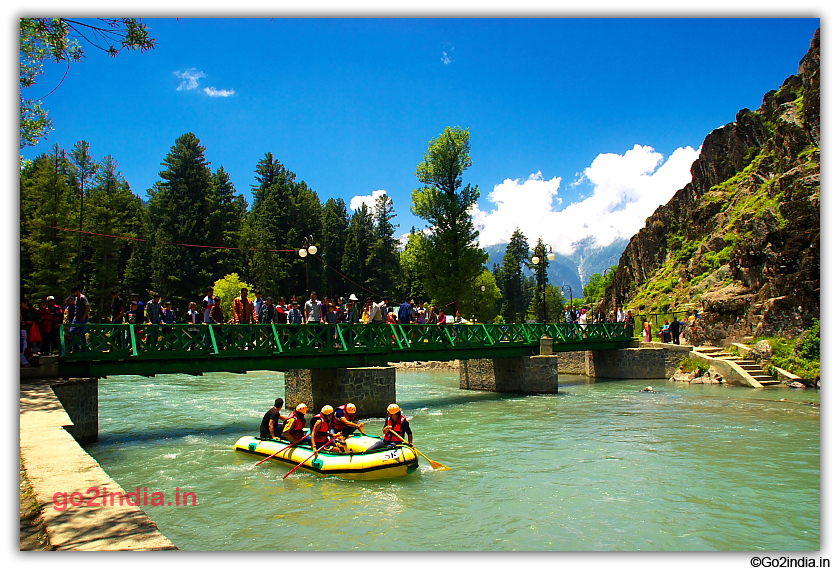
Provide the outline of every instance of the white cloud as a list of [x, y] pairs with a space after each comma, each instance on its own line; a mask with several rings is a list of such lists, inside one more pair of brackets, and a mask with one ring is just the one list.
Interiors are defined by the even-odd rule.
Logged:
[[544, 180], [541, 173], [532, 174], [526, 181], [508, 179], [495, 186], [488, 199], [496, 205], [492, 212], [484, 212], [475, 207], [472, 217], [480, 234], [479, 240], [482, 246], [506, 243], [517, 226], [523, 231], [532, 246], [540, 236], [557, 251], [567, 255], [574, 252], [574, 243], [592, 236], [600, 246], [608, 245], [616, 239], [628, 239], [644, 226], [645, 220], [658, 206], [667, 202], [677, 190], [685, 186], [691, 179], [690, 167], [700, 153], [689, 147], [677, 149], [665, 162], [662, 155], [649, 146], [636, 145], [623, 155], [601, 153], [571, 186], [578, 187], [585, 182], [593, 185], [592, 195], [570, 204], [560, 211], [554, 208], [562, 203], [558, 195], [561, 179]]
[[380, 189], [375, 191], [370, 195], [364, 196], [354, 196], [350, 201], [349, 207], [351, 212], [360, 208], [363, 203], [367, 204], [369, 210], [374, 210], [376, 199], [380, 196], [386, 194], [385, 190]]
[[443, 53], [441, 60], [446, 66], [454, 61], [453, 53], [454, 51], [454, 46], [448, 44], [444, 44]]
[[180, 91], [185, 90], [192, 90], [198, 88], [198, 79], [206, 77], [206, 74], [194, 68], [193, 68], [182, 71], [178, 71], [174, 72], [174, 75], [182, 80], [176, 90]]
[[[190, 68], [183, 71], [177, 71], [172, 73], [182, 81], [175, 90], [179, 91], [185, 91], [194, 90], [199, 87], [199, 80], [208, 76], [205, 73], [194, 68]], [[206, 87], [201, 91], [206, 95], [212, 97], [228, 97], [235, 94], [235, 90], [217, 89], [214, 87]]]
[[235, 94], [235, 90], [219, 90], [214, 87], [208, 87], [203, 90], [208, 96], [213, 97], [227, 97], [231, 96]]

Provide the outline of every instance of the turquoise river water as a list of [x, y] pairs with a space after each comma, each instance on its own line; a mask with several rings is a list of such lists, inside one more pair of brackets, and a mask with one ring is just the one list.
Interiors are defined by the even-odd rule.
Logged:
[[[116, 377], [100, 380], [100, 441], [87, 449], [126, 491], [162, 492], [172, 506], [144, 506], [163, 533], [182, 550], [539, 551], [811, 551], [820, 550], [820, 392], [690, 385], [659, 380], [594, 382], [579, 376], [559, 376], [559, 395], [523, 396], [460, 390], [457, 372], [397, 372], [397, 398], [410, 420], [418, 450], [451, 469], [436, 471], [421, 457], [421, 468], [410, 476], [393, 480], [353, 481], [317, 477], [300, 469], [284, 480], [289, 469], [269, 461], [255, 468], [255, 458], [231, 450], [240, 435], [256, 435], [263, 414], [283, 392], [283, 374], [262, 372], [239, 375], [216, 373], [203, 376]], [[196, 505], [175, 506], [175, 490], [194, 493]], [[367, 433], [381, 433], [382, 420], [369, 420]], [[657, 393], [639, 393], [649, 383]]]

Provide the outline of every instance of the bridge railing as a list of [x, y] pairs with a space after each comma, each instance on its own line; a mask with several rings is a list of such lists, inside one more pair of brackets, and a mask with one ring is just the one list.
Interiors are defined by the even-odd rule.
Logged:
[[62, 325], [60, 330], [61, 356], [68, 361], [140, 359], [144, 360], [223, 357], [300, 356], [326, 354], [384, 353], [398, 351], [438, 351], [442, 349], [462, 349], [525, 346], [537, 346], [542, 337], [551, 337], [555, 346], [579, 343], [626, 341], [633, 338], [633, 329], [622, 324], [549, 324], [531, 323], [475, 325], [467, 324], [426, 325], [354, 324], [341, 323], [305, 325], [271, 324], [234, 325], [230, 324], [195, 325], [102, 324]]

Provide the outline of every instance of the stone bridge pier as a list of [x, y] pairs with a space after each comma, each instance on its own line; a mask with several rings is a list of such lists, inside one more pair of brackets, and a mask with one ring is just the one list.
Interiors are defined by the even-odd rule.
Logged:
[[549, 338], [541, 338], [540, 343], [540, 356], [504, 357], [488, 359], [478, 359], [462, 360], [460, 364], [460, 389], [482, 390], [499, 392], [523, 394], [558, 394], [558, 358], [553, 353], [553, 341]]
[[99, 418], [98, 411], [98, 386], [99, 378], [74, 378], [49, 381], [53, 391], [73, 423], [65, 428], [79, 444], [94, 443], [98, 441]]
[[558, 394], [558, 357], [551, 355], [541, 355], [528, 357], [503, 357], [499, 358], [462, 360], [460, 364], [460, 389], [480, 390], [522, 394]]
[[317, 414], [324, 405], [328, 404], [335, 407], [352, 401], [357, 407], [357, 413], [359, 418], [380, 418], [387, 415], [386, 410], [388, 405], [396, 401], [396, 373], [394, 367], [362, 367], [358, 368], [302, 369], [291, 370], [285, 373], [285, 381], [286, 407], [293, 410], [299, 403], [305, 403], [309, 408], [310, 413]]

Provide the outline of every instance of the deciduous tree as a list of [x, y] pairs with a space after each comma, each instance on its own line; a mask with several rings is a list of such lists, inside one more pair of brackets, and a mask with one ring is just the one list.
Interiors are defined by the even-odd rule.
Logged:
[[473, 225], [471, 212], [479, 196], [479, 189], [471, 185], [462, 188], [464, 171], [472, 165], [469, 129], [447, 127], [437, 139], [431, 141], [423, 160], [416, 169], [418, 180], [424, 185], [412, 192], [412, 213], [425, 220], [430, 231], [428, 238], [428, 247], [424, 248], [424, 265], [430, 270], [424, 275], [426, 290], [439, 302], [447, 303], [455, 300], [455, 309], [460, 308], [460, 299], [469, 292], [469, 288], [473, 281], [481, 272], [488, 255], [477, 245], [478, 233]]

